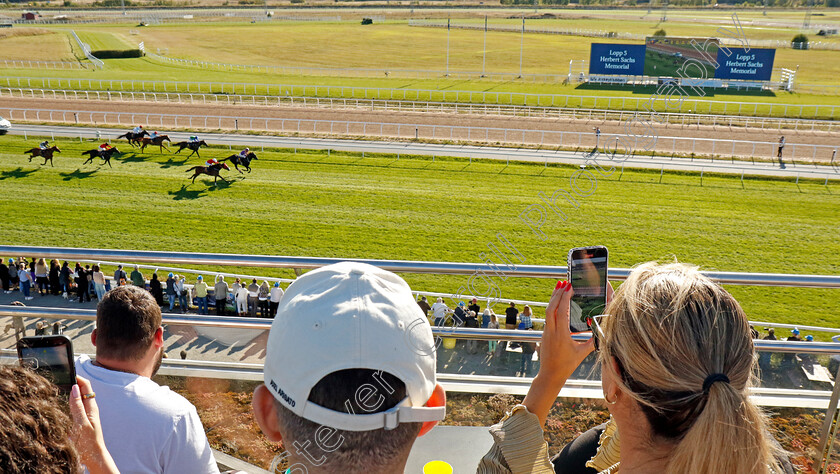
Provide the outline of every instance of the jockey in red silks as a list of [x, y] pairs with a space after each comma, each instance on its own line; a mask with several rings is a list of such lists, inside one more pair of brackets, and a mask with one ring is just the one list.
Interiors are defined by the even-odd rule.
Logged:
[[104, 143], [100, 145], [99, 145], [98, 149], [100, 152], [104, 152], [112, 148], [112, 146], [108, 143]]
[[208, 167], [219, 166], [219, 161], [215, 158], [211, 158], [206, 161], [205, 166]]

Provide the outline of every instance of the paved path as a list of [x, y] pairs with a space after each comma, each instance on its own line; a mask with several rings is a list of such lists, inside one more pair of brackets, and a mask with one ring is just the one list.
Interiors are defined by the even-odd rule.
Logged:
[[[268, 147], [347, 151], [358, 152], [431, 156], [444, 156], [505, 161], [535, 162], [549, 164], [585, 164], [586, 154], [565, 151], [462, 145], [452, 145], [425, 143], [371, 140], [351, 140], [328, 138], [310, 138], [266, 136], [222, 133], [202, 133], [201, 138], [213, 144], [227, 144], [234, 148], [246, 146], [253, 148], [264, 146]], [[778, 163], [678, 158], [657, 156], [653, 157], [633, 157], [623, 162], [624, 167], [631, 168], [723, 173], [727, 174], [834, 180], [840, 179], [840, 166], [831, 166], [808, 164], [791, 164], [781, 167]], [[28, 134], [43, 136], [97, 138], [113, 138], [127, 130], [121, 129], [17, 124], [10, 133], [19, 135]], [[170, 132], [169, 136], [174, 141], [186, 140], [191, 133]], [[599, 159], [599, 163], [610, 163], [607, 158]]]

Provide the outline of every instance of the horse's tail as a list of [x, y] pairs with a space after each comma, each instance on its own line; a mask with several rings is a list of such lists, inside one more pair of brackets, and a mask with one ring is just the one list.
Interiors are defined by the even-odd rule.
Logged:
[[128, 138], [129, 133], [124, 133], [126, 134], [123, 134], [117, 137], [117, 139], [126, 138]]
[[82, 152], [82, 155], [87, 155], [92, 156], [99, 150], [90, 150]]
[[28, 150], [24, 152], [22, 153], [24, 154], [29, 154], [34, 153], [36, 149], [34, 148]]
[[190, 168], [184, 171], [186, 172], [190, 172], [195, 170], [201, 166], [195, 166], [191, 168]]

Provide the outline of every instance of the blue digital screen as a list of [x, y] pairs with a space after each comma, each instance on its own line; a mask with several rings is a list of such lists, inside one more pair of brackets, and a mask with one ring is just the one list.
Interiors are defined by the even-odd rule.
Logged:
[[589, 70], [589, 74], [622, 75], [642, 75], [644, 71], [645, 49], [645, 45], [612, 44], [596, 43], [592, 43], [591, 46]]
[[772, 72], [775, 53], [775, 49], [757, 48], [728, 48], [730, 55], [726, 55], [727, 50], [721, 47], [718, 51], [716, 60], [719, 65], [715, 72], [715, 77], [719, 79], [730, 79], [764, 81], [770, 80]]

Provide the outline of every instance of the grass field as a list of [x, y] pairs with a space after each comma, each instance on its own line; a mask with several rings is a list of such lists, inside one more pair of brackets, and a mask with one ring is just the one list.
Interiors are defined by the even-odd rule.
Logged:
[[[462, 160], [312, 153], [260, 152], [251, 175], [227, 174], [236, 179], [232, 184], [215, 186], [201, 177], [191, 186], [184, 170], [200, 161], [166, 154], [124, 155], [111, 169], [82, 164], [81, 152], [94, 144], [60, 140], [55, 169], [31, 163], [19, 152], [37, 142], [32, 136], [25, 144], [20, 136], [5, 136], [0, 143], [0, 181], [3, 191], [3, 241], [16, 244], [343, 257], [474, 262], [498, 232], [503, 232], [530, 264], [564, 265], [569, 247], [602, 243], [611, 249], [611, 266], [624, 267], [655, 259], [674, 259], [724, 271], [838, 274], [840, 257], [835, 251], [840, 190], [837, 184], [799, 183], [747, 179], [705, 176], [702, 183], [695, 174], [666, 174], [659, 184], [659, 173], [628, 172], [599, 180], [595, 194], [581, 199], [580, 210], [570, 212], [568, 221], [549, 220], [543, 228], [548, 240], [542, 241], [517, 217], [527, 206], [539, 203], [537, 193], [568, 187], [572, 168]], [[750, 287], [730, 287], [752, 319], [840, 327], [838, 291]], [[545, 300], [552, 283], [545, 280], [508, 280], [501, 285], [502, 297]], [[450, 292], [467, 283], [467, 277], [406, 275], [414, 289]], [[203, 156], [227, 157], [228, 149], [209, 149]], [[268, 274], [291, 276], [291, 272], [264, 271]]]
[[[111, 25], [74, 25], [73, 29], [94, 49], [123, 49], [135, 46], [142, 40], [150, 51], [167, 50], [168, 56], [225, 63], [310, 67], [396, 69], [445, 71], [446, 67], [446, 29], [411, 27], [403, 20], [363, 26], [355, 20], [337, 22], [278, 22], [253, 24], [232, 22], [164, 24], [138, 28], [133, 24]], [[487, 36], [486, 65], [483, 66], [484, 32], [453, 29], [450, 34], [450, 70], [457, 71], [519, 73], [520, 34], [490, 31]], [[720, 36], [716, 29], [731, 22], [728, 12], [722, 12], [699, 23], [686, 19], [673, 19], [666, 24], [657, 26], [659, 15], [645, 15], [644, 9], [609, 18], [567, 18], [547, 20], [528, 20], [533, 27], [598, 30], [650, 34], [663, 25], [671, 35], [701, 36]], [[611, 41], [598, 38], [536, 34], [526, 34], [523, 44], [523, 74], [567, 74], [570, 59], [589, 59], [589, 45], [593, 42]], [[840, 73], [840, 51], [811, 50], [803, 51], [782, 48], [777, 50], [775, 67], [799, 68], [797, 83], [836, 86], [836, 78]], [[206, 76], [210, 72], [190, 69], [173, 71], [147, 65], [140, 71], [109, 61], [108, 74], [147, 72], [154, 77]], [[748, 39], [770, 39], [789, 41], [798, 29], [758, 24], [744, 26]], [[68, 52], [55, 49], [50, 41], [33, 41], [27, 47], [29, 59], [49, 59]], [[517, 23], [516, 19], [493, 18], [493, 24]], [[837, 38], [812, 37], [814, 41], [840, 42]], [[458, 86], [460, 81], [444, 80], [442, 87]], [[0, 36], [0, 51], [7, 51], [5, 40]], [[49, 27], [46, 31], [65, 31], [66, 27]], [[487, 87], [497, 87], [501, 84], [477, 81]], [[360, 79], [364, 84], [374, 84], [375, 79]], [[460, 19], [459, 23], [482, 21], [477, 19]], [[260, 38], [260, 41], [243, 41], [247, 38]], [[501, 87], [519, 87], [514, 82]], [[554, 87], [544, 84], [536, 87]]]

